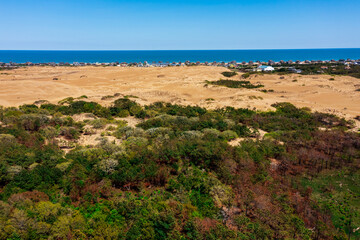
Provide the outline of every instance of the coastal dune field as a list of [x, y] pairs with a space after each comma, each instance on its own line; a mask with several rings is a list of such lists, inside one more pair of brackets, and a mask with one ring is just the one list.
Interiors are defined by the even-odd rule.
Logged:
[[[54, 103], [67, 97], [77, 97], [85, 95], [92, 101], [96, 101], [106, 105], [111, 104], [114, 98], [102, 99], [102, 97], [119, 93], [123, 96], [128, 95], [136, 96], [135, 100], [142, 104], [148, 104], [157, 101], [162, 101], [185, 105], [189, 104], [212, 108], [227, 106], [254, 108], [262, 110], [272, 109], [271, 104], [278, 102], [290, 102], [299, 107], [308, 107], [317, 111], [332, 113], [349, 118], [352, 118], [360, 114], [360, 92], [355, 90], [360, 89], [360, 79], [345, 76], [313, 75], [301, 75], [293, 74], [281, 76], [274, 74], [263, 74], [252, 75], [247, 80], [254, 84], [259, 83], [263, 84], [265, 88], [255, 89], [238, 89], [219, 86], [206, 85], [206, 80], [212, 81], [226, 78], [221, 73], [229, 70], [225, 68], [200, 66], [196, 67], [137, 68], [103, 67], [30, 67], [0, 71], [0, 105], [7, 106], [16, 106], [26, 103], [30, 104], [38, 100], [47, 100]], [[230, 78], [234, 80], [241, 80], [241, 74]], [[260, 91], [261, 89], [274, 90], [266, 93]]]

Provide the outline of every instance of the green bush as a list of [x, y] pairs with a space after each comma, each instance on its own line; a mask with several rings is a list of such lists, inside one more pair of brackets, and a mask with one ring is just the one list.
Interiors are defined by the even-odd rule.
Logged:
[[90, 121], [90, 125], [91, 124], [93, 128], [98, 129], [102, 129], [106, 127], [104, 126], [106, 126], [108, 122], [104, 119], [97, 119]]
[[227, 80], [219, 80], [217, 81], [206, 81], [207, 84], [217, 85], [220, 86], [224, 86], [230, 88], [246, 88], [248, 89], [261, 88], [265, 86], [260, 84], [253, 85], [255, 84], [250, 83], [250, 81], [245, 81]]
[[47, 116], [43, 115], [29, 114], [25, 114], [20, 117], [21, 124], [24, 129], [30, 131], [37, 131], [42, 127], [43, 127], [49, 122], [49, 118]]
[[[354, 127], [353, 123], [334, 115], [314, 112], [307, 108], [299, 108], [289, 103], [277, 103], [272, 105], [276, 111], [255, 111], [248, 109], [226, 107], [213, 110], [194, 106], [184, 106], [165, 103], [154, 103], [144, 107], [128, 99], [121, 99], [108, 108], [95, 103], [68, 99], [61, 105], [44, 103], [40, 108], [33, 105], [24, 105], [18, 108], [0, 108], [0, 239], [7, 239], [101, 239], [105, 238], [118, 239], [128, 238], [181, 239], [333, 239], [358, 238], [360, 232], [355, 230], [359, 224], [358, 211], [360, 139], [359, 134], [348, 130]], [[111, 124], [108, 128], [117, 139], [104, 130], [103, 137], [85, 136], [80, 139], [94, 141], [88, 146], [82, 146], [75, 140], [85, 134], [85, 123], [98, 128]], [[111, 119], [124, 114], [147, 119], [140, 122], [136, 128], [127, 126], [124, 121]], [[88, 113], [99, 119], [76, 122], [71, 114]], [[238, 137], [244, 138], [237, 146], [232, 146], [227, 142]], [[260, 129], [268, 132], [263, 139], [256, 138]], [[68, 148], [64, 150], [61, 141], [67, 142]]]
[[237, 133], [231, 130], [227, 130], [223, 132], [220, 135], [222, 138], [228, 141], [235, 139], [238, 137]]
[[79, 138], [80, 134], [80, 133], [76, 128], [72, 127], [62, 127], [60, 130], [60, 134], [66, 138], [70, 140], [77, 139]]
[[229, 78], [237, 75], [237, 73], [235, 72], [222, 72], [221, 74], [224, 76]]

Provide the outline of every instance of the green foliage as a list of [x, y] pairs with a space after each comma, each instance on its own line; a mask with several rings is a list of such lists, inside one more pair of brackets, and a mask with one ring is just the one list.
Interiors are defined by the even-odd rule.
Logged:
[[[293, 72], [288, 70], [291, 67], [302, 71], [300, 75], [304, 75], [325, 74], [335, 76], [351, 76], [356, 78], [360, 78], [360, 65], [350, 65], [348, 68], [346, 65], [337, 63], [313, 63], [311, 64], [286, 64], [279, 67], [272, 72], [262, 72], [261, 74], [283, 74], [281, 75], [289, 74], [293, 74]], [[242, 75], [243, 78], [248, 78], [252, 74], [259, 74], [258, 72], [247, 72]], [[330, 80], [335, 79], [333, 76]], [[245, 68], [238, 70], [246, 70]]]
[[238, 137], [237, 133], [231, 130], [227, 130], [225, 131], [220, 134], [222, 138], [226, 139], [227, 141], [235, 139]]
[[249, 72], [242, 74], [242, 76], [241, 77], [245, 79], [249, 78], [250, 76], [250, 72]]
[[105, 120], [107, 119], [96, 119], [91, 121], [90, 120], [90, 124], [91, 124], [93, 128], [97, 129], [101, 129], [105, 128], [105, 127], [108, 122], [108, 121]]
[[340, 230], [340, 233], [352, 237], [358, 238], [360, 235], [358, 232], [353, 230], [360, 224], [360, 188], [357, 183], [360, 179], [360, 174], [359, 170], [354, 172], [349, 169], [345, 169], [342, 171], [330, 171], [320, 174], [316, 178], [311, 180], [307, 178], [302, 178], [302, 184], [305, 188], [309, 187], [313, 190], [312, 197], [319, 203], [320, 207], [324, 209], [324, 211], [329, 211], [331, 215], [335, 227]]
[[[0, 108], [0, 239], [333, 239], [358, 239], [359, 213], [359, 189], [360, 135], [347, 130], [353, 127], [353, 123], [330, 114], [312, 113], [308, 108], [298, 108], [289, 103], [274, 103], [275, 111], [264, 112], [229, 107], [212, 110], [196, 106], [184, 106], [159, 102], [146, 106], [142, 106], [128, 98], [117, 99], [110, 107], [69, 97], [57, 105], [44, 102], [39, 108], [35, 105], [24, 105], [17, 108]], [[92, 138], [84, 129], [85, 124], [101, 129], [112, 131], [85, 148], [79, 144], [87, 138]], [[140, 119], [137, 127], [131, 127], [112, 117], [125, 117], [130, 115]], [[76, 122], [70, 115], [89, 112], [95, 120]], [[259, 136], [260, 130], [267, 131], [263, 140]], [[235, 147], [231, 145], [231, 140], [239, 141]], [[61, 141], [65, 141], [68, 145], [60, 145]]]
[[203, 108], [196, 106], [187, 106], [175, 105], [168, 103], [158, 102], [157, 102], [145, 107], [145, 109], [150, 110], [152, 110], [161, 113], [171, 115], [191, 117], [195, 117], [203, 115], [207, 112], [207, 110]]
[[249, 89], [260, 88], [264, 87], [264, 85], [258, 84], [253, 84], [249, 81], [245, 81], [229, 80], [221, 80], [223, 79], [216, 81], [206, 81], [207, 84], [210, 84], [220, 86], [224, 86], [230, 88], [245, 88]]
[[235, 72], [222, 72], [221, 74], [224, 76], [229, 78], [237, 75], [237, 73]]

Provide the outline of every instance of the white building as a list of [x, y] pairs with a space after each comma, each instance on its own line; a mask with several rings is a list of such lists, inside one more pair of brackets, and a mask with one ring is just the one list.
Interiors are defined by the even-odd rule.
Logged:
[[274, 71], [275, 69], [273, 67], [269, 66], [262, 65], [258, 67], [257, 70], [258, 71], [263, 71], [267, 72], [270, 71]]

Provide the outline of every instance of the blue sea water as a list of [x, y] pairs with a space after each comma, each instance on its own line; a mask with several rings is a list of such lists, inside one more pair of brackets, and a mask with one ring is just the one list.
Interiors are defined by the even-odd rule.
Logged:
[[0, 62], [13, 62], [20, 63], [31, 62], [36, 63], [57, 62], [67, 62], [71, 63], [76, 62], [85, 62], [89, 63], [102, 62], [142, 62], [146, 61], [150, 63], [153, 62], [182, 62], [189, 61], [194, 62], [198, 61], [202, 62], [225, 61], [223, 62], [235, 61], [239, 62], [246, 61], [266, 61], [271, 60], [276, 61], [301, 60], [320, 60], [360, 59], [360, 48], [355, 48], [351, 49], [305, 49], [283, 50], [172, 50], [150, 51], [61, 51], [50, 51], [20, 50], [0, 50]]

